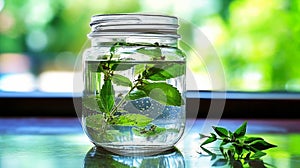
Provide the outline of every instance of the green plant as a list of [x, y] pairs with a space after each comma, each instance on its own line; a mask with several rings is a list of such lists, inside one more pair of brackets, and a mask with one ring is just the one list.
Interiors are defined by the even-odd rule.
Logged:
[[[180, 106], [184, 104], [181, 94], [173, 85], [167, 83], [166, 80], [184, 75], [185, 65], [183, 64], [170, 63], [156, 64], [153, 63], [144, 65], [132, 63], [130, 64], [122, 64], [121, 60], [115, 60], [113, 59], [116, 55], [119, 48], [126, 46], [138, 46], [135, 52], [151, 56], [154, 61], [162, 61], [166, 58], [162, 54], [160, 47], [167, 47], [169, 46], [161, 46], [157, 43], [153, 44], [138, 44], [118, 42], [111, 46], [109, 55], [105, 56], [106, 60], [99, 63], [96, 68], [98, 73], [100, 73], [103, 77], [103, 82], [101, 82], [101, 89], [93, 96], [84, 99], [83, 103], [86, 108], [98, 112], [99, 114], [87, 117], [87, 125], [90, 127], [95, 128], [95, 122], [98, 122], [98, 128], [100, 128], [104, 125], [127, 126], [135, 126], [133, 130], [137, 135], [150, 136], [159, 134], [165, 131], [165, 129], [152, 124], [153, 118], [141, 113], [131, 113], [122, 107], [126, 102], [148, 97], [156, 101], [158, 104], [166, 106]], [[131, 80], [127, 77], [115, 72], [130, 70], [128, 69], [134, 68], [135, 74], [134, 80]], [[116, 96], [114, 86], [121, 86], [127, 88], [127, 93]], [[169, 47], [175, 49], [177, 52], [181, 52], [177, 48]]]
[[263, 138], [259, 137], [250, 137], [246, 136], [246, 132], [247, 122], [244, 122], [240, 127], [233, 132], [222, 127], [213, 127], [215, 133], [210, 133], [210, 136], [200, 134], [200, 138], [208, 138], [200, 145], [201, 149], [211, 156], [214, 161], [217, 157], [219, 155], [203, 147], [203, 146], [211, 143], [217, 141], [221, 141], [219, 148], [222, 157], [214, 162], [213, 166], [223, 166], [227, 164], [234, 168], [251, 167], [259, 168], [260, 167], [265, 167], [266, 163], [265, 163], [260, 159], [267, 154], [262, 151], [278, 146], [266, 142]]

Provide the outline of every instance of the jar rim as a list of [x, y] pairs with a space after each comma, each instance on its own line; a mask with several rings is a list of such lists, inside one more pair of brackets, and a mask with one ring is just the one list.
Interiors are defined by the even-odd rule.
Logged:
[[115, 34], [123, 35], [134, 34], [138, 35], [147, 34], [154, 34], [152, 35], [157, 36], [165, 35], [170, 37], [179, 38], [179, 35], [177, 34], [178, 24], [178, 18], [174, 16], [165, 15], [151, 14], [147, 14], [128, 13], [124, 14], [103, 14], [93, 15], [91, 18], [90, 27], [92, 28], [92, 32], [87, 36], [91, 37], [104, 35], [107, 36], [110, 34], [117, 35]]

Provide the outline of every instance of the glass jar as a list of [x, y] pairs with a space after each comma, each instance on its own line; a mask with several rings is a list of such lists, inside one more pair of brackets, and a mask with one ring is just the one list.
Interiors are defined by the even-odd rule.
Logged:
[[110, 15], [98, 15], [92, 16], [90, 25], [92, 30], [88, 36], [92, 45], [83, 52], [84, 84], [82, 107], [82, 123], [84, 131], [95, 145], [103, 147], [116, 153], [148, 153], [161, 152], [172, 148], [182, 135], [185, 127], [185, 78], [186, 60], [185, 55], [177, 46], [179, 35], [177, 34], [178, 24], [178, 18], [170, 16], [138, 14], [114, 14]]

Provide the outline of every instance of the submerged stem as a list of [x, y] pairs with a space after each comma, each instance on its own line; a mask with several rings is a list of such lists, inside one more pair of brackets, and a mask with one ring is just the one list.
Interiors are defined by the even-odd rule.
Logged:
[[132, 92], [141, 82], [140, 76], [136, 81], [137, 81], [130, 89], [120, 101], [115, 107], [114, 105], [114, 107], [110, 113], [109, 118], [110, 119], [111, 119], [113, 115], [117, 112], [118, 108], [126, 101], [126, 97], [131, 93], [129, 92]]

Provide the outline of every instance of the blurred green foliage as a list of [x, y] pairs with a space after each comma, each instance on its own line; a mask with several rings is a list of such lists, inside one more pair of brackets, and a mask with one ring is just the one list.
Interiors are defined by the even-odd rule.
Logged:
[[[86, 35], [90, 32], [89, 24], [91, 16], [97, 14], [120, 13], [153, 13], [174, 15], [193, 24], [181, 25], [187, 31], [186, 35], [192, 38], [196, 36], [190, 31], [194, 25], [199, 27], [212, 43], [224, 66], [227, 88], [229, 90], [256, 91], [300, 91], [300, 54], [300, 0], [272, 0], [268, 1], [252, 0], [187, 0], [183, 1], [177, 0], [172, 1], [150, 0], [103, 0], [99, 1], [93, 0], [27, 0], [23, 1], [17, 0], [0, 0], [0, 54], [9, 53], [25, 53], [35, 63], [31, 71], [38, 73], [59, 56], [59, 53], [67, 53], [75, 58], [87, 39]], [[193, 65], [192, 70], [196, 73], [203, 70], [202, 65]]]

